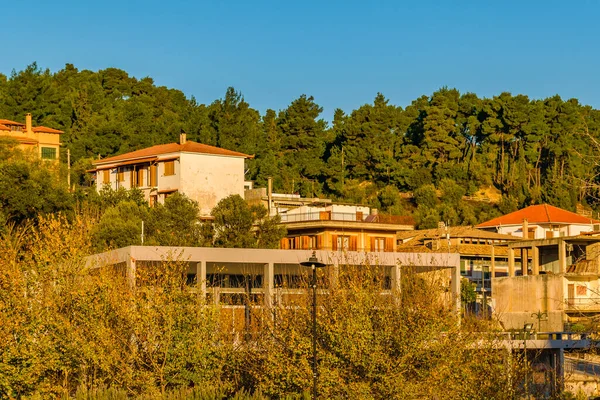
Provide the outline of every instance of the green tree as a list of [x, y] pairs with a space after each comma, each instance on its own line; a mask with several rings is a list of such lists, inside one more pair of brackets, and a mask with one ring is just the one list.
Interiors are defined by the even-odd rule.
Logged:
[[214, 244], [218, 247], [249, 248], [277, 248], [279, 244], [280, 239], [284, 237], [286, 233], [286, 229], [279, 224], [279, 217], [272, 218], [267, 215], [267, 211], [262, 205], [250, 207], [239, 195], [231, 195], [221, 200], [210, 214], [215, 218], [211, 225], [214, 232]]
[[201, 246], [209, 244], [202, 235], [202, 226], [199, 216], [199, 208], [196, 202], [187, 198], [184, 194], [175, 193], [167, 198], [163, 204], [158, 204], [151, 208], [148, 215], [147, 226], [147, 244], [155, 244], [165, 246]]

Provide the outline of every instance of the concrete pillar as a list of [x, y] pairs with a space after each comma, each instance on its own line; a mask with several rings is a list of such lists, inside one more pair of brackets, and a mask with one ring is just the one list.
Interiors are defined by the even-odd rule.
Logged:
[[461, 284], [460, 265], [456, 265], [452, 267], [451, 291], [453, 298], [455, 301], [455, 309], [459, 316], [461, 311]]
[[495, 248], [493, 244], [489, 247], [491, 247], [490, 256], [491, 257], [490, 264], [490, 277], [491, 279], [495, 278]]
[[515, 271], [514, 248], [509, 247], [508, 250], [508, 271], [509, 277], [514, 277], [515, 275]]
[[566, 243], [564, 240], [560, 240], [559, 243], [558, 249], [559, 267], [559, 273], [566, 273], [567, 269], [567, 264]]
[[205, 302], [207, 297], [207, 283], [206, 285], [207, 278], [206, 265], [206, 261], [201, 261], [197, 263], [197, 269], [196, 276], [197, 284], [200, 290], [203, 302]]
[[126, 264], [126, 275], [128, 284], [132, 289], [135, 288], [136, 284], [136, 260], [130, 255], [129, 254]]
[[274, 289], [274, 263], [270, 262], [264, 265], [263, 281], [264, 301], [264, 307], [268, 308], [272, 307], [273, 303]]
[[539, 265], [540, 259], [540, 251], [538, 246], [532, 246], [532, 274], [535, 276], [539, 275], [540, 267], [540, 263]]
[[392, 295], [394, 296], [396, 304], [400, 305], [401, 299], [401, 267], [398, 263], [391, 267], [390, 276], [391, 274], [391, 285]]
[[521, 248], [521, 266], [522, 276], [527, 276], [528, 274], [528, 248]]

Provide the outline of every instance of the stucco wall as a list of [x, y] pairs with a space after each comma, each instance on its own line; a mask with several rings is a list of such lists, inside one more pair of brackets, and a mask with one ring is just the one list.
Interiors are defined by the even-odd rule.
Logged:
[[179, 163], [180, 185], [180, 191], [192, 199], [198, 202], [202, 215], [209, 215], [211, 210], [215, 207], [220, 200], [230, 195], [237, 194], [244, 197], [244, 158], [191, 153], [181, 153], [180, 162], [176, 164], [176, 173]]

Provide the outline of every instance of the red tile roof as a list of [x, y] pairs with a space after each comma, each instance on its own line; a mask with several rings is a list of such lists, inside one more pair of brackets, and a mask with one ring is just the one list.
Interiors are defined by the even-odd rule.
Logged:
[[0, 119], [0, 124], [7, 125], [12, 125], [25, 126], [25, 124], [17, 122], [10, 120], [4, 119]]
[[61, 134], [65, 132], [59, 130], [43, 126], [37, 126], [39, 127], [34, 127], [33, 126], [32, 131], [38, 133], [42, 133]]
[[9, 127], [5, 125], [0, 123], [0, 130], [10, 130], [10, 128]]
[[188, 152], [206, 154], [240, 157], [249, 158], [253, 158], [254, 156], [217, 147], [198, 143], [191, 141], [187, 141], [183, 144], [173, 143], [158, 145], [143, 149], [103, 159], [95, 161], [92, 164], [103, 164], [139, 158], [144, 158], [164, 154], [180, 152]]
[[549, 223], [566, 224], [587, 224], [598, 223], [599, 221], [579, 215], [575, 213], [546, 204], [534, 205], [482, 223], [476, 226], [478, 228], [493, 227], [505, 225], [522, 225], [523, 219], [527, 219], [528, 223], [539, 224]]

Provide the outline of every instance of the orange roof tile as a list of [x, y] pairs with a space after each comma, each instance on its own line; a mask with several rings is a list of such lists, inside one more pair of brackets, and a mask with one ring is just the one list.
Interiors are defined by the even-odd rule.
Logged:
[[534, 205], [482, 223], [476, 226], [478, 228], [502, 226], [503, 225], [521, 225], [524, 219], [528, 219], [528, 223], [538, 224], [551, 223], [574, 224], [587, 224], [598, 223], [599, 221], [579, 215], [575, 213], [547, 204]]
[[96, 165], [99, 164], [110, 163], [139, 158], [144, 158], [164, 154], [180, 152], [187, 152], [228, 156], [249, 158], [253, 158], [254, 156], [217, 147], [191, 141], [187, 141], [183, 144], [173, 143], [158, 145], [143, 149], [95, 161], [92, 163]]
[[25, 126], [25, 124], [17, 122], [10, 120], [4, 119], [0, 119], [0, 124], [7, 125], [12, 125]]
[[0, 130], [10, 130], [10, 128], [9, 127], [5, 125], [0, 123]]
[[46, 133], [61, 134], [65, 132], [59, 130], [43, 126], [39, 126], [37, 127], [33, 127], [32, 130], [33, 132], [42, 133]]
[[13, 139], [21, 143], [33, 144], [37, 144], [39, 142], [35, 138], [19, 136], [3, 136], [8, 138]]

